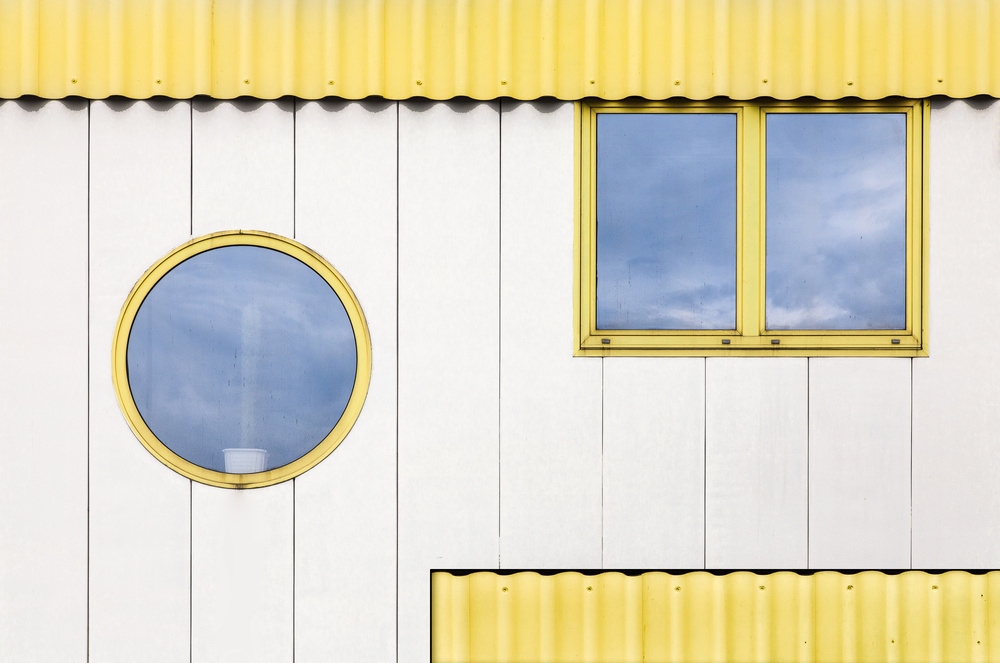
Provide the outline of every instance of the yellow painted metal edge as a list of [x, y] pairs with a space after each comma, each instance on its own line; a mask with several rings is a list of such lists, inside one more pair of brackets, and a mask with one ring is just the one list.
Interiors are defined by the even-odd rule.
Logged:
[[481, 572], [462, 575], [435, 571], [431, 577], [431, 660], [437, 663], [481, 661], [495, 663], [575, 661], [602, 663], [717, 661], [803, 662], [882, 661], [1000, 661], [1000, 572], [983, 573], [906, 571], [896, 574], [868, 571], [850, 574], [828, 571], [806, 574], [784, 571], [767, 574], [737, 572], [720, 575], [703, 572], [676, 574], [649, 572], [634, 576], [610, 571], [594, 575], [571, 572], [554, 574]]
[[[576, 132], [577, 136], [575, 263], [574, 355], [579, 356], [871, 356], [904, 357], [927, 356], [928, 198], [929, 102], [895, 98], [873, 102], [863, 100], [738, 102], [733, 100], [652, 102], [643, 100], [608, 101], [590, 100], [578, 104]], [[897, 330], [792, 330], [770, 331], [764, 328], [765, 261], [766, 257], [764, 193], [765, 151], [765, 114], [779, 112], [898, 112], [907, 114], [907, 282], [906, 293], [907, 329]], [[729, 112], [738, 114], [737, 155], [737, 328], [733, 330], [601, 330], [596, 326], [596, 115], [600, 113], [659, 113]]]
[[929, 356], [929, 301], [930, 279], [930, 198], [929, 189], [931, 106], [929, 100], [924, 100], [921, 105], [921, 114], [920, 121], [923, 127], [920, 153], [921, 157], [921, 185], [919, 189], [920, 213], [917, 221], [920, 225], [920, 241], [919, 248], [921, 264], [920, 292], [916, 300], [920, 302], [921, 310], [919, 320], [921, 331], [921, 348], [917, 355], [923, 357]]
[[227, 0], [5, 0], [0, 3], [0, 98], [37, 95], [45, 98], [126, 96], [131, 98], [212, 96], [216, 98], [296, 96], [302, 98], [431, 98], [517, 99], [647, 98], [863, 98], [1000, 95], [1000, 0], [459, 0], [272, 0], [264, 3]]
[[[170, 468], [191, 479], [209, 485], [233, 488], [252, 488], [272, 485], [295, 477], [311, 468], [328, 456], [345, 438], [359, 416], [367, 394], [371, 376], [371, 339], [365, 318], [357, 298], [343, 277], [321, 256], [296, 241], [277, 235], [260, 231], [240, 230], [219, 232], [195, 238], [176, 248], [151, 266], [135, 285], [124, 303], [116, 326], [112, 351], [112, 377], [119, 404], [126, 420], [136, 436], [151, 454]], [[329, 434], [311, 450], [296, 461], [271, 470], [249, 474], [236, 474], [214, 471], [196, 465], [174, 453], [151, 431], [139, 412], [129, 387], [127, 365], [127, 347], [131, 328], [142, 302], [159, 280], [173, 268], [185, 260], [199, 253], [224, 246], [257, 246], [271, 249], [287, 254], [308, 266], [328, 283], [345, 307], [353, 329], [357, 351], [357, 362], [355, 383], [344, 412]]]
[[578, 351], [582, 346], [582, 339], [587, 335], [586, 320], [590, 315], [584, 313], [583, 303], [591, 301], [588, 292], [583, 289], [586, 277], [582, 270], [583, 265], [587, 263], [582, 256], [582, 252], [584, 244], [582, 235], [585, 225], [583, 218], [583, 182], [587, 175], [583, 167], [583, 151], [581, 143], [584, 132], [588, 135], [587, 124], [583, 117], [584, 109], [578, 102], [574, 107], [574, 235], [573, 255], [574, 259], [573, 278], [573, 322], [574, 348]]

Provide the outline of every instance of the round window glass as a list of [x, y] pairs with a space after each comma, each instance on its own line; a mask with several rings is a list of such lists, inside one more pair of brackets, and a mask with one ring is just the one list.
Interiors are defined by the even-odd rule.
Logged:
[[319, 462], [339, 444], [357, 418], [367, 390], [370, 373], [370, 342], [363, 314], [349, 286], [325, 260], [297, 242], [269, 234], [243, 231], [208, 235], [181, 246], [152, 267], [133, 289], [121, 313], [113, 350], [115, 384], [124, 414], [140, 440], [156, 457], [184, 475], [204, 483], [234, 487], [264, 486], [289, 479]]

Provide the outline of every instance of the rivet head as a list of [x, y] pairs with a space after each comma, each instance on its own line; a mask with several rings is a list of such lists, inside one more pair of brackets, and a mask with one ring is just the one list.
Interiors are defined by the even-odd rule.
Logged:
[[156, 79], [155, 82], [158, 85], [162, 84], [162, 80], [160, 79]]
[[675, 80], [673, 84], [676, 86], [679, 86], [681, 83], [681, 81], [679, 80]]
[[852, 81], [848, 81], [847, 84], [849, 86], [853, 86], [854, 84], [854, 82]]
[[243, 80], [244, 85], [245, 84], [249, 84], [250, 82], [251, 81], [247, 78]]
[[854, 586], [852, 585], [848, 585], [846, 589], [849, 591], [854, 589]]
[[765, 586], [763, 585], [759, 586], [758, 589], [762, 591], [765, 590]]
[[768, 79], [764, 78], [763, 80], [762, 78], [762, 83], [766, 84], [767, 82], [768, 84]]
[[595, 80], [591, 80], [590, 79], [589, 84], [593, 84], [592, 85], [596, 83], [596, 81]]
[[586, 589], [589, 592], [593, 590], [592, 586], [587, 586]]
[[942, 78], [938, 78], [937, 81], [939, 83], [943, 83], [943, 79]]
[[420, 86], [421, 84], [422, 86], [422, 80], [416, 80], [416, 85]]
[[77, 83], [77, 79], [76, 78], [72, 78], [71, 81], [72, 84], [76, 84]]
[[936, 585], [932, 585], [931, 589], [933, 590], [937, 590], [938, 588], [938, 586]]
[[679, 586], [675, 586], [675, 591], [681, 591], [681, 587]]
[[508, 587], [502, 587], [502, 592], [506, 593], [507, 591], [508, 593]]
[[331, 86], [335, 84], [334, 80], [330, 80], [326, 83]]
[[507, 85], [507, 81], [505, 80], [501, 80], [500, 83], [502, 85]]

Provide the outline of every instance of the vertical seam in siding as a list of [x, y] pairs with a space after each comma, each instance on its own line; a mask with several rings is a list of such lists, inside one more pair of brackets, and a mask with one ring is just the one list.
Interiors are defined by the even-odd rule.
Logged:
[[399, 367], [400, 363], [399, 352], [399, 237], [400, 226], [399, 221], [400, 201], [399, 182], [400, 152], [399, 109], [400, 105], [398, 101], [394, 104], [396, 113], [396, 136], [395, 183], [396, 205], [396, 236], [395, 259], [396, 275], [395, 317], [396, 369], [395, 423], [395, 444], [396, 450], [395, 485], [395, 582], [396, 586], [395, 599], [396, 606], [395, 615], [395, 659], [398, 663], [399, 657]]
[[[193, 480], [189, 480], [189, 598], [189, 634], [189, 663], [193, 662]], [[187, 101], [189, 108], [189, 189], [188, 193], [189, 199], [189, 235], [193, 236], [193, 157], [194, 153], [193, 142], [193, 114], [194, 98]]]
[[193, 145], [193, 106], [194, 98], [188, 100], [189, 112], [189, 203], [189, 235], [193, 236]]
[[811, 385], [811, 358], [806, 358], [807, 364], [807, 387], [806, 391], [807, 403], [806, 421], [807, 427], [807, 449], [806, 496], [807, 500], [806, 505], [806, 569], [811, 568], [810, 557], [811, 542], [810, 533], [811, 499]]
[[193, 480], [189, 479], [189, 579], [189, 631], [188, 635], [189, 639], [189, 663], [193, 660]]
[[[292, 613], [291, 617], [292, 623], [292, 646], [291, 650], [292, 658], [292, 663], [294, 663], [296, 658], [296, 650], [295, 646], [296, 640], [296, 567], [297, 563], [296, 550], [296, 516], [297, 504], [296, 489], [297, 481], [293, 477], [292, 482], [293, 503], [292, 506]], [[294, 220], [293, 222], [293, 233], [294, 231]]]
[[91, 227], [91, 164], [92, 116], [91, 111], [93, 100], [87, 102], [87, 242], [86, 246], [87, 260], [87, 333], [86, 341], [87, 347], [87, 418], [86, 422], [87, 434], [86, 515], [87, 523], [86, 557], [86, 645], [85, 660], [90, 661], [90, 572], [91, 568], [90, 559], [90, 472], [91, 460], [90, 456], [91, 448], [90, 420], [91, 392], [90, 386], [91, 358], [90, 344], [91, 334], [91, 268], [90, 249]]
[[503, 192], [503, 151], [504, 147], [502, 135], [503, 100], [498, 99], [498, 188], [497, 192], [498, 218], [498, 342], [498, 448], [497, 452], [498, 464], [498, 493], [497, 550], [497, 565], [500, 569], [502, 565], [502, 394], [502, 361], [503, 331], [502, 314], [503, 306], [502, 283], [503, 274], [502, 263], [502, 236], [503, 214], [502, 210]]
[[[298, 99], [292, 96], [292, 239], [295, 239], [296, 231], [295, 225], [298, 194], [295, 175], [298, 169], [296, 158], [299, 152], [295, 134], [296, 124], [296, 119], [298, 115]], [[292, 663], [295, 663], [295, 638], [296, 634], [295, 619], [296, 590], [295, 583], [295, 568], [298, 562], [295, 552], [295, 539], [297, 532], [295, 525], [295, 512], [298, 507], [296, 499], [295, 487], [298, 482], [292, 478]]]
[[[292, 157], [293, 173], [292, 183], [293, 187], [292, 207], [293, 227], [292, 238], [295, 239], [297, 232], [297, 188], [296, 184], [297, 180], [297, 137], [296, 139], [297, 124], [298, 98], [292, 97], [292, 104], [293, 138], [292, 143], [293, 159]], [[294, 513], [293, 515], [293, 524], [294, 522]], [[294, 660], [294, 652], [293, 654], [293, 662]]]

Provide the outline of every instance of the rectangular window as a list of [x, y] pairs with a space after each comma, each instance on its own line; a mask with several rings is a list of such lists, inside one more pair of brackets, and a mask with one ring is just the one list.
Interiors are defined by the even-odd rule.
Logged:
[[577, 354], [678, 355], [769, 354], [800, 355], [926, 355], [926, 136], [929, 111], [925, 101], [889, 100], [877, 102], [599, 102], [579, 104], [579, 208], [577, 232]]

